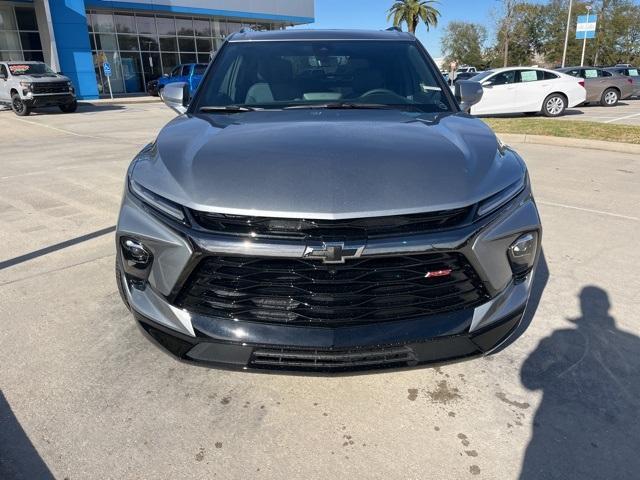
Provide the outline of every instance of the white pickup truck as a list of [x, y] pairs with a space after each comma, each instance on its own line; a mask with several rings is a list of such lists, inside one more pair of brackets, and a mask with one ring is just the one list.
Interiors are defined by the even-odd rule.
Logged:
[[71, 81], [66, 76], [53, 72], [44, 62], [20, 61], [1, 61], [0, 66], [0, 103], [11, 107], [17, 116], [28, 116], [33, 108], [48, 106], [58, 106], [63, 112], [68, 113], [76, 111], [77, 105], [75, 90]]

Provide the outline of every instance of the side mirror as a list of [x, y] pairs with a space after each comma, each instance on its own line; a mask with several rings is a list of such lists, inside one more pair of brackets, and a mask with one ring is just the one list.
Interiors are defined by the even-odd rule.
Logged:
[[4, 73], [0, 73], [0, 79], [5, 80], [7, 79], [7, 75]]
[[175, 83], [170, 83], [165, 86], [162, 92], [162, 99], [166, 105], [178, 113], [181, 114], [185, 113], [190, 100], [189, 87], [186, 82], [173, 82]]
[[482, 99], [483, 93], [483, 87], [479, 82], [468, 80], [461, 80], [455, 84], [455, 97], [459, 102], [462, 110], [468, 113], [473, 105], [477, 104]]

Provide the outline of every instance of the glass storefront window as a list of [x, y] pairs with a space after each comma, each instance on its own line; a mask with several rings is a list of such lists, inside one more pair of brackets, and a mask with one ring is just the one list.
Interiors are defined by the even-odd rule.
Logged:
[[157, 38], [145, 35], [140, 35], [139, 38], [140, 47], [141, 51], [159, 51], [159, 46], [158, 40]]
[[114, 15], [116, 30], [119, 33], [136, 33], [136, 26], [134, 16], [130, 14], [116, 14]]
[[122, 34], [118, 36], [119, 49], [122, 51], [139, 51], [140, 49], [138, 41], [138, 37], [134, 35], [124, 35]]
[[178, 50], [177, 43], [177, 39], [174, 37], [160, 37], [160, 50], [163, 51], [176, 51]]
[[137, 30], [139, 34], [150, 34], [154, 35], [157, 33], [155, 19], [153, 16], [137, 15], [136, 16]]
[[194, 35], [193, 21], [191, 18], [187, 19], [183, 18], [176, 18], [176, 25], [177, 35], [190, 36]]
[[0, 60], [9, 61], [18, 61], [25, 60], [21, 51], [0, 51]]
[[115, 29], [113, 17], [111, 14], [104, 14], [98, 13], [93, 15], [93, 21], [94, 31], [99, 32], [105, 32], [109, 33], [111, 32], [115, 32]]
[[[100, 94], [107, 95], [106, 80], [101, 69], [106, 58], [111, 64], [113, 74], [112, 79], [113, 93], [130, 93], [143, 92], [148, 82], [164, 74], [168, 74], [177, 65], [191, 63], [210, 63], [210, 53], [219, 50], [226, 36], [241, 29], [243, 25], [240, 21], [229, 21], [225, 18], [189, 17], [185, 15], [175, 16], [168, 14], [141, 13], [122, 11], [89, 10], [87, 14], [90, 35], [91, 47], [94, 54], [96, 77]], [[252, 24], [253, 29], [270, 29], [272, 24]]]
[[199, 53], [206, 52], [210, 52], [212, 49], [212, 43], [211, 39], [207, 38], [197, 38], [196, 41], [197, 50]]
[[15, 7], [15, 12], [18, 28], [18, 30], [34, 31], [38, 31], [37, 21], [35, 13], [35, 9], [31, 7]]
[[158, 16], [156, 19], [157, 29], [159, 35], [176, 35], [175, 21], [173, 17], [164, 17]]
[[179, 60], [178, 53], [170, 53], [172, 52], [167, 53], [161, 52], [162, 66], [162, 74], [169, 74], [174, 67], [180, 63]]
[[116, 40], [116, 36], [113, 34], [95, 34], [96, 44], [96, 49], [99, 50], [113, 51], [118, 50], [118, 46]]
[[196, 36], [211, 37], [211, 28], [209, 20], [194, 19], [194, 28]]
[[0, 30], [17, 30], [17, 25], [16, 25], [13, 11], [13, 7], [0, 5]]
[[144, 92], [143, 78], [142, 74], [142, 67], [139, 53], [135, 52], [121, 52], [121, 63], [125, 88], [128, 93], [133, 93]]
[[22, 46], [22, 50], [42, 50], [42, 47], [39, 33], [35, 32], [21, 32], [20, 35], [20, 39]]
[[17, 32], [9, 31], [3, 31], [5, 32], [0, 31], [0, 50], [19, 50], [21, 49], [20, 45], [19, 36]]
[[195, 44], [195, 39], [192, 37], [179, 37], [178, 39], [179, 51], [182, 52], [194, 52], [196, 51]]
[[197, 55], [194, 53], [181, 53], [180, 55], [180, 59], [181, 63], [185, 64], [188, 63], [197, 63]]
[[44, 56], [42, 51], [25, 51], [23, 56], [25, 61], [39, 61], [44, 62]]

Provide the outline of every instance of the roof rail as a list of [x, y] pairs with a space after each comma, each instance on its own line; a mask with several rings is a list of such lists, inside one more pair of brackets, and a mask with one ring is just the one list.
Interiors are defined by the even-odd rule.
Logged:
[[244, 33], [253, 32], [254, 30], [250, 27], [242, 27], [239, 31], [238, 33]]

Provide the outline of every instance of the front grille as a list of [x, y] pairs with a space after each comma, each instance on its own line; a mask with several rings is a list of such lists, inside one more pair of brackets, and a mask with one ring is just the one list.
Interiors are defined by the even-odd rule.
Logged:
[[[324, 264], [314, 260], [291, 258], [240, 257], [217, 256], [204, 258], [190, 276], [177, 300], [180, 307], [202, 315], [250, 321], [295, 324], [338, 325], [348, 323], [366, 323], [414, 318], [477, 306], [488, 298], [488, 294], [474, 270], [463, 255], [456, 253], [430, 253], [424, 254], [361, 258], [348, 260], [343, 264]], [[449, 275], [426, 278], [427, 273], [451, 269]]]
[[336, 351], [330, 350], [303, 350], [276, 348], [260, 348], [254, 349], [249, 363], [249, 367], [258, 368], [279, 369], [309, 371], [345, 371], [366, 368], [387, 368], [417, 365], [417, 359], [412, 349], [407, 346], [398, 346], [396, 347], [382, 347], [374, 349], [340, 350]]
[[51, 82], [47, 83], [33, 83], [32, 88], [33, 93], [38, 94], [48, 94], [65, 93], [69, 92], [69, 87], [66, 82]]
[[473, 207], [465, 207], [456, 209], [443, 211], [403, 215], [336, 220], [300, 219], [242, 216], [192, 211], [191, 214], [196, 223], [203, 229], [217, 233], [266, 237], [277, 237], [302, 239], [317, 238], [337, 240], [351, 238], [362, 238], [428, 232], [440, 230], [459, 226], [470, 218]]

